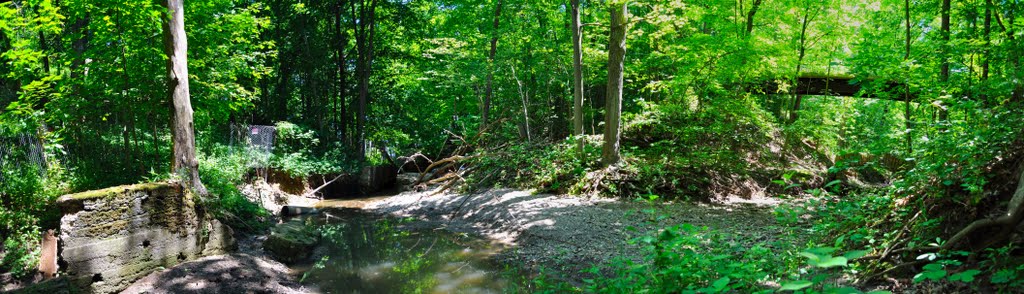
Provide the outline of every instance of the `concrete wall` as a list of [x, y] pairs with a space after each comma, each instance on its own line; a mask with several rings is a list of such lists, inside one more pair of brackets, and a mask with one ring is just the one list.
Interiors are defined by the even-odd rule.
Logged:
[[112, 293], [120, 291], [151, 272], [204, 256], [222, 254], [232, 249], [234, 242], [229, 228], [205, 214], [191, 193], [185, 193], [180, 185], [172, 183], [151, 183], [117, 187], [62, 196], [58, 201], [62, 211], [60, 239], [61, 243], [61, 270], [66, 273], [72, 285], [88, 293]]
[[392, 186], [396, 183], [397, 169], [391, 165], [382, 165], [380, 166], [367, 166], [362, 169], [359, 179], [360, 186], [367, 192], [376, 192]]

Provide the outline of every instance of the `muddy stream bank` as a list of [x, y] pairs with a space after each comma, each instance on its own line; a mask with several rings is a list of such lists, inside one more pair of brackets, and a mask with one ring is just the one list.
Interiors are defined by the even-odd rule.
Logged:
[[655, 207], [649, 204], [609, 199], [537, 194], [526, 191], [495, 189], [479, 193], [432, 195], [428, 192], [413, 192], [354, 199], [332, 199], [308, 204], [307, 214], [283, 219], [281, 223], [297, 224], [315, 232], [319, 241], [301, 261], [284, 264], [263, 248], [268, 236], [241, 236], [237, 253], [205, 258], [151, 274], [128, 289], [127, 293], [400, 293], [500, 293], [512, 289], [530, 292], [530, 280], [543, 269], [560, 281], [579, 285], [586, 276], [581, 273], [593, 266], [605, 264], [617, 256], [640, 261], [639, 251], [626, 240], [668, 225], [687, 223], [735, 233], [737, 237], [753, 241], [763, 241], [785, 235], [771, 214], [774, 202], [758, 199], [712, 204], [670, 204], [657, 206], [659, 213], [670, 217], [656, 220], [641, 211]]

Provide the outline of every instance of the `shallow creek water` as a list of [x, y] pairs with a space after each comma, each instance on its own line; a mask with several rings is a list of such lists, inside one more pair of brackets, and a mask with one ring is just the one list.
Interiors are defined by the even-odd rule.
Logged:
[[317, 205], [320, 213], [301, 217], [307, 224], [319, 230], [322, 240], [310, 263], [296, 266], [295, 270], [302, 273], [303, 284], [315, 284], [325, 293], [502, 293], [515, 286], [509, 282], [512, 271], [503, 269], [492, 262], [489, 258], [503, 248], [477, 237], [440, 230], [409, 229], [407, 225], [412, 219], [399, 219], [376, 216], [359, 209], [373, 198], [354, 200], [328, 200]]

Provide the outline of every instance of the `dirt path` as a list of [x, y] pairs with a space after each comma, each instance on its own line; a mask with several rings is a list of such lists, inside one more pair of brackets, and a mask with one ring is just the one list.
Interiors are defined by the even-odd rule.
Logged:
[[[705, 226], [750, 242], [768, 241], [785, 236], [785, 230], [777, 224], [771, 212], [777, 202], [766, 199], [745, 200], [735, 199], [718, 204], [698, 204], [688, 203], [651, 205], [647, 203], [550, 195], [534, 195], [529, 192], [501, 189], [466, 195], [448, 194], [433, 196], [423, 193], [405, 193], [368, 204], [365, 209], [378, 213], [402, 217], [414, 217], [422, 221], [413, 224], [423, 228], [442, 228], [448, 230], [482, 235], [495, 241], [513, 246], [496, 257], [507, 264], [520, 265], [535, 269], [539, 267], [560, 272], [571, 282], [583, 279], [578, 273], [593, 266], [608, 262], [614, 257], [621, 255], [638, 261], [640, 252], [625, 240], [671, 225], [687, 223], [700, 227]], [[666, 219], [654, 220], [656, 215], [666, 215]], [[655, 208], [657, 213], [642, 212]]]

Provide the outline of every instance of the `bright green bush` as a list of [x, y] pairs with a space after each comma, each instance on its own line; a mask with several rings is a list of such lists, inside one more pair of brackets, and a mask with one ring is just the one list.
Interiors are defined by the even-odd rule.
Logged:
[[60, 215], [54, 203], [57, 197], [69, 191], [69, 179], [59, 162], [51, 161], [46, 170], [41, 172], [40, 168], [24, 160], [22, 151], [14, 149], [12, 153], [8, 153], [4, 158], [0, 158], [0, 173], [5, 181], [0, 186], [0, 242], [4, 252], [0, 252], [0, 272], [8, 271], [17, 276], [32, 274], [37, 262], [39, 240], [43, 229], [54, 228], [58, 225]]
[[202, 199], [206, 207], [216, 217], [233, 228], [251, 232], [258, 231], [269, 227], [268, 218], [271, 214], [259, 204], [252, 202], [242, 194], [238, 188], [243, 183], [245, 175], [250, 171], [252, 162], [252, 151], [245, 148], [231, 152], [227, 146], [217, 146], [210, 152], [199, 156], [201, 178], [210, 195], [206, 198]]
[[[643, 262], [636, 263], [630, 260], [620, 260], [610, 265], [614, 275], [609, 278], [588, 279], [585, 291], [593, 293], [722, 293], [732, 291], [748, 292], [763, 289], [762, 283], [774, 280], [788, 269], [785, 265], [792, 263], [787, 256], [775, 254], [762, 244], [755, 244], [748, 248], [740, 244], [728, 245], [727, 236], [705, 228], [700, 228], [687, 224], [665, 228], [654, 235], [643, 236], [630, 242], [639, 245], [644, 255]], [[595, 268], [592, 272], [596, 275], [601, 273]]]
[[348, 172], [353, 171], [357, 165], [355, 161], [349, 155], [349, 148], [338, 142], [325, 146], [321, 142], [316, 132], [301, 126], [287, 122], [277, 122], [276, 127], [276, 140], [273, 153], [269, 160], [270, 166], [297, 177], [303, 177], [315, 174], [326, 174]]

